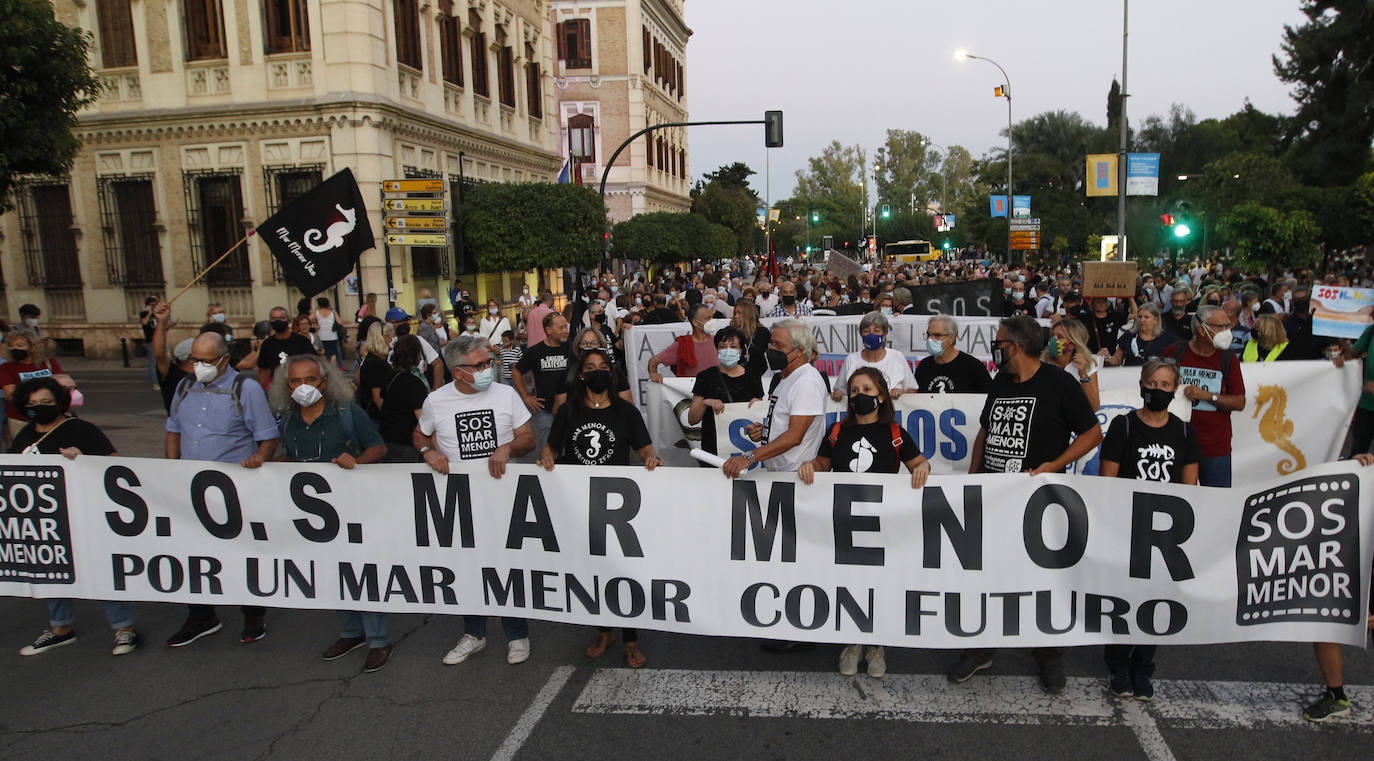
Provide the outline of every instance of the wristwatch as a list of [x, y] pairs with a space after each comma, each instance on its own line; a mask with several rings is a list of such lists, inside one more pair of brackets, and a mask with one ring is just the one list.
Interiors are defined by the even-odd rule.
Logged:
[[755, 463], [755, 456], [753, 450], [745, 451], [742, 456], [751, 463]]
[[1218, 400], [1220, 395], [1215, 392], [1212, 392], [1211, 398], [1211, 402], [1215, 404]]
[[419, 452], [422, 456], [429, 451], [430, 451], [434, 448], [430, 445], [426, 445], [419, 450]]

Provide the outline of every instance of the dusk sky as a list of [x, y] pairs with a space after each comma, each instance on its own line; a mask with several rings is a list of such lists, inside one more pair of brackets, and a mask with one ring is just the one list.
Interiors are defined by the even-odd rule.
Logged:
[[[765, 108], [785, 111], [785, 148], [764, 149], [761, 126], [697, 127], [690, 131], [690, 166], [693, 178], [733, 161], [743, 161], [759, 172], [752, 182], [762, 197], [765, 192], [765, 152], [771, 168], [771, 199], [787, 198], [795, 186], [794, 172], [832, 140], [862, 145], [870, 159], [889, 128], [918, 130], [942, 145], [963, 144], [977, 157], [1005, 140], [1006, 103], [992, 94], [1002, 79], [996, 67], [984, 61], [954, 59], [959, 48], [998, 61], [1010, 76], [1016, 122], [1048, 110], [1076, 111], [1093, 123], [1104, 124], [1107, 91], [1121, 68], [1122, 3], [1118, 0], [961, 0], [937, 3], [922, 0], [686, 0], [686, 21], [693, 31], [687, 54], [687, 86], [691, 120], [760, 119]], [[1133, 129], [1149, 114], [1166, 114], [1175, 101], [1192, 109], [1200, 119], [1225, 116], [1241, 108], [1246, 98], [1266, 113], [1292, 113], [1288, 88], [1274, 76], [1270, 56], [1278, 52], [1284, 24], [1302, 23], [1298, 0], [1136, 0], [1130, 8], [1128, 116]]]

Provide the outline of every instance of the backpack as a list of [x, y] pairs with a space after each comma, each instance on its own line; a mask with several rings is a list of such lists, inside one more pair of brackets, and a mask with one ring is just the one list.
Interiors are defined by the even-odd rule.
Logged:
[[251, 377], [245, 373], [237, 373], [228, 390], [220, 388], [193, 388], [196, 378], [192, 375], [182, 379], [177, 386], [170, 411], [170, 416], [175, 416], [181, 402], [190, 392], [218, 394], [229, 394], [231, 398], [235, 417], [242, 418], [243, 414], [241, 399], [241, 393], [243, 385]]
[[[355, 433], [355, 426], [352, 411], [355, 406], [352, 402], [342, 401], [332, 406], [337, 412], [346, 437], [346, 451], [355, 456], [361, 454], [362, 448], [358, 442]], [[283, 440], [296, 427], [293, 423], [300, 420], [298, 407], [282, 417], [279, 427]]]
[[[891, 426], [892, 443], [896, 459], [899, 465], [903, 463], [900, 452], [900, 448], [902, 443], [902, 434], [901, 427], [894, 421]], [[838, 421], [832, 425], [828, 435], [828, 439], [832, 448], [835, 446], [842, 426], [843, 421]]]

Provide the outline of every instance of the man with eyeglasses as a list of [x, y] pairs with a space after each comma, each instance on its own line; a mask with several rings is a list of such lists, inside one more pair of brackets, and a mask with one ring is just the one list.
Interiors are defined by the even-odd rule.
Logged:
[[[262, 386], [247, 375], [240, 374], [229, 367], [229, 344], [223, 336], [213, 332], [200, 334], [191, 345], [192, 376], [182, 380], [174, 393], [165, 427], [165, 458], [237, 463], [246, 468], [258, 468], [275, 454], [279, 440], [279, 432]], [[188, 618], [181, 628], [165, 642], [167, 646], [178, 649], [223, 628], [214, 607], [209, 605], [189, 605]], [[244, 624], [241, 641], [246, 644], [266, 637], [265, 607], [243, 605]]]
[[[500, 479], [512, 458], [529, 453], [536, 445], [531, 423], [531, 412], [512, 387], [496, 383], [493, 358], [485, 339], [479, 336], [461, 335], [443, 348], [443, 355], [455, 381], [436, 390], [425, 399], [412, 443], [433, 471], [445, 474], [462, 461], [485, 460], [490, 477]], [[486, 616], [464, 616], [464, 635], [443, 658], [443, 663], [450, 665], [461, 663], [486, 647]], [[524, 662], [530, 655], [528, 623], [525, 619], [502, 617], [502, 627], [508, 642], [507, 662], [512, 665]], [[553, 313], [561, 322], [565, 334], [567, 321]]]
[[1199, 465], [1199, 483], [1204, 486], [1230, 487], [1232, 483], [1231, 453], [1232, 441], [1231, 413], [1245, 409], [1246, 393], [1239, 358], [1230, 349], [1232, 340], [1231, 321], [1221, 307], [1205, 305], [1199, 308], [1193, 319], [1192, 339], [1186, 343], [1180, 342], [1164, 350], [1164, 356], [1173, 358], [1180, 364], [1180, 379], [1183, 395], [1191, 402], [1193, 410], [1190, 421], [1197, 431], [1202, 455]]
[[918, 389], [923, 393], [988, 393], [992, 380], [985, 363], [957, 348], [958, 325], [954, 317], [946, 315], [935, 315], [930, 318], [925, 336], [928, 356], [920, 361], [914, 373]]

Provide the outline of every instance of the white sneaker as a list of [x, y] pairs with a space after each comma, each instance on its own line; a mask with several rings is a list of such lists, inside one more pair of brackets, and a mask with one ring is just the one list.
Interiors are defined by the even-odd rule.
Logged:
[[114, 643], [112, 649], [112, 655], [116, 656], [125, 655], [133, 652], [136, 648], [139, 642], [138, 634], [131, 628], [117, 630], [114, 635]]
[[874, 678], [881, 678], [885, 675], [887, 668], [885, 660], [885, 651], [883, 646], [869, 646], [866, 651], [867, 671], [868, 676]]
[[453, 665], [464, 662], [468, 657], [485, 649], [487, 639], [474, 637], [465, 633], [454, 647], [443, 657], [442, 662], [447, 665]]
[[514, 665], [522, 663], [529, 659], [531, 650], [530, 639], [527, 637], [508, 642], [508, 648], [507, 661], [509, 665]]
[[856, 674], [858, 670], [858, 665], [863, 649], [863, 645], [851, 645], [845, 647], [842, 651], [839, 661], [839, 671], [842, 675], [851, 676]]

